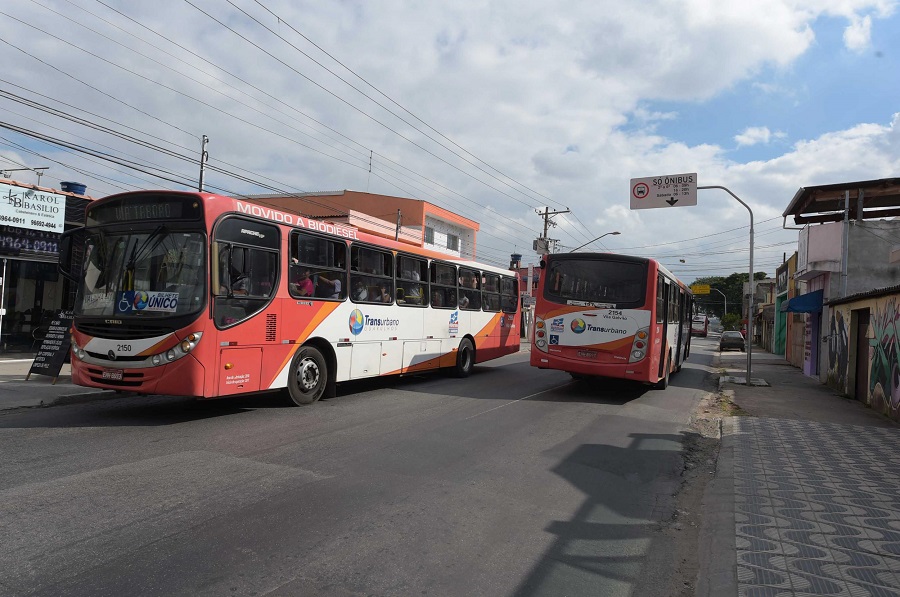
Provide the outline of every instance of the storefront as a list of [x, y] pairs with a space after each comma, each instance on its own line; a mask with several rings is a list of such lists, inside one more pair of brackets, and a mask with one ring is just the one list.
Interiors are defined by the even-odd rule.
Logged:
[[78, 192], [60, 191], [0, 179], [0, 316], [0, 351], [35, 350], [50, 319], [60, 310], [70, 310], [74, 300], [69, 281], [57, 273], [58, 242], [62, 231], [83, 225], [85, 207], [91, 199], [84, 195], [84, 186], [73, 183], [62, 183], [64, 187]]

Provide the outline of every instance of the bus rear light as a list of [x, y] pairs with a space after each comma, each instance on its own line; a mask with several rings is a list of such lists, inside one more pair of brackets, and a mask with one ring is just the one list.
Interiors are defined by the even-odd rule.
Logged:
[[543, 329], [545, 326], [545, 324], [543, 320], [537, 320], [535, 324], [535, 327], [538, 329]]
[[633, 360], [640, 360], [644, 358], [644, 352], [639, 350], [635, 350], [632, 354]]
[[538, 338], [542, 338], [545, 336], [545, 332], [542, 330], [538, 330], [536, 333], [536, 334]]
[[644, 340], [646, 339], [648, 335], [646, 331], [645, 331], [642, 330], [637, 333], [637, 337], [642, 340]]
[[643, 349], [645, 347], [645, 343], [641, 341], [637, 341], [636, 343], [635, 341], [635, 347], [639, 349]]

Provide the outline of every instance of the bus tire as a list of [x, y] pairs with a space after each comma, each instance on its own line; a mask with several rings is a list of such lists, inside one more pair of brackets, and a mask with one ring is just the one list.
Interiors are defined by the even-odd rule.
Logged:
[[470, 339], [465, 338], [461, 341], [457, 351], [456, 362], [453, 371], [454, 375], [459, 378], [464, 378], [470, 375], [474, 366], [475, 358], [475, 348]]
[[655, 389], [664, 390], [668, 387], [669, 383], [670, 371], [670, 365], [671, 361], [668, 357], [667, 359], [664, 371], [665, 371], [663, 378], [658, 381], [654, 386]]
[[320, 399], [324, 393], [328, 382], [328, 374], [327, 363], [321, 352], [313, 346], [304, 346], [299, 349], [292, 362], [287, 382], [287, 388], [289, 396], [294, 405], [300, 406], [312, 404]]

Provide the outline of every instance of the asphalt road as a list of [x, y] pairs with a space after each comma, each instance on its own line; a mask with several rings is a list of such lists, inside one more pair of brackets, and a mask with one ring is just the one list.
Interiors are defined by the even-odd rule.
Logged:
[[660, 523], [671, 520], [683, 465], [680, 453], [693, 409], [707, 390], [708, 340], [695, 342], [694, 354], [666, 391], [571, 379], [567, 374], [530, 368], [527, 351], [476, 367], [472, 377], [460, 380], [438, 374], [358, 383], [340, 388], [338, 397], [303, 408], [288, 407], [277, 395], [203, 402], [173, 397], [126, 398], [51, 408], [5, 412], [0, 420], [0, 595], [327, 595], [537, 596], [542, 595], [664, 595], [668, 548], [660, 536]]

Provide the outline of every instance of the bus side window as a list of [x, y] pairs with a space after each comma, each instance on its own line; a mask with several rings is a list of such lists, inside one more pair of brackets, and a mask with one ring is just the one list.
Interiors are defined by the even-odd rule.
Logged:
[[347, 246], [344, 241], [331, 239], [308, 233], [295, 231], [291, 238], [291, 253], [287, 281], [290, 294], [295, 297], [309, 297], [321, 299], [343, 300], [348, 296], [346, 262]]

